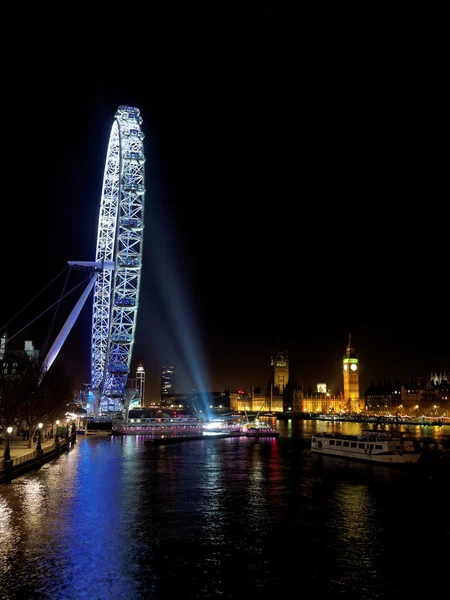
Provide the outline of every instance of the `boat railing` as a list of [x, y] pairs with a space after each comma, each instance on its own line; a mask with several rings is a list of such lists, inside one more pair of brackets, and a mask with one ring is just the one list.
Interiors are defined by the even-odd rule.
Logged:
[[163, 427], [179, 425], [202, 425], [203, 421], [195, 417], [179, 417], [161, 418], [163, 417], [155, 418], [145, 418], [132, 418], [127, 420], [129, 421], [122, 423], [126, 426], [144, 426], [146, 425], [156, 427]]
[[361, 437], [365, 438], [368, 437], [372, 437], [378, 439], [392, 440], [395, 439], [403, 439], [408, 436], [405, 432], [399, 431], [388, 431], [366, 430], [361, 431]]

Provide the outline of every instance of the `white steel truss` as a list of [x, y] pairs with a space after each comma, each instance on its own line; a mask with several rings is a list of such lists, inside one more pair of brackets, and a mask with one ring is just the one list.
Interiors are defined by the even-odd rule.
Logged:
[[110, 136], [103, 183], [98, 232], [96, 262], [114, 261], [114, 270], [102, 270], [98, 275], [94, 291], [92, 326], [91, 387], [100, 392], [102, 413], [119, 410], [122, 401], [128, 376], [135, 336], [141, 274], [144, 214], [145, 183], [144, 172], [145, 158], [143, 144], [144, 135], [141, 129], [142, 118], [137, 107], [120, 106], [116, 113]]

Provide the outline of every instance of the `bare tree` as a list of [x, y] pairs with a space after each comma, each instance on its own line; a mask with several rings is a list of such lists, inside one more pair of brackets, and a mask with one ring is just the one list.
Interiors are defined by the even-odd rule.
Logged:
[[51, 370], [42, 374], [38, 361], [30, 360], [26, 354], [14, 355], [14, 369], [8, 370], [6, 363], [0, 364], [0, 424], [4, 429], [13, 424], [19, 426], [24, 422], [29, 431], [29, 447], [31, 447], [33, 437], [39, 422], [46, 424], [52, 423], [58, 418], [62, 418], [65, 414], [67, 405], [70, 401], [72, 390], [72, 383], [70, 378], [66, 376], [61, 368], [53, 366]]
[[[7, 427], [17, 424], [17, 422], [19, 411], [19, 399], [22, 395], [22, 381], [17, 377], [7, 373], [2, 364], [0, 364], [0, 426], [6, 431]], [[6, 443], [5, 445], [4, 452], [6, 451]]]
[[40, 422], [47, 425], [52, 423], [58, 418], [63, 417], [72, 392], [72, 387], [70, 378], [65, 375], [61, 368], [57, 367], [53, 367], [42, 375], [40, 369], [35, 364], [30, 363], [22, 376], [24, 380], [24, 393], [19, 403], [19, 415], [21, 420], [25, 422], [30, 433], [29, 440], [29, 447], [31, 447], [33, 437]]

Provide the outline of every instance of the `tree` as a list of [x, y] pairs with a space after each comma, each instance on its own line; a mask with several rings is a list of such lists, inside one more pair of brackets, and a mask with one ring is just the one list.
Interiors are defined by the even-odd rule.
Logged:
[[[17, 377], [7, 373], [7, 369], [5, 369], [3, 363], [0, 363], [1, 374], [0, 375], [0, 427], [6, 431], [7, 427], [17, 424], [17, 420], [19, 412], [18, 406], [19, 404], [19, 399], [22, 394], [21, 388], [22, 386], [22, 381]], [[5, 445], [4, 451], [6, 451], [6, 443]]]
[[32, 439], [40, 422], [47, 424], [53, 423], [58, 418], [63, 417], [73, 389], [71, 378], [66, 375], [60, 367], [55, 367], [42, 374], [39, 366], [30, 361], [22, 375], [24, 386], [24, 392], [18, 406], [20, 419], [25, 422], [30, 433], [29, 440], [29, 447], [31, 447]]
[[[62, 417], [66, 411], [66, 407], [70, 399], [73, 387], [71, 380], [60, 367], [53, 366], [52, 369], [42, 374], [40, 366], [37, 361], [32, 360], [24, 353], [14, 353], [13, 358], [7, 356], [0, 364], [0, 426], [5, 429], [14, 424], [19, 427], [24, 421], [29, 431], [29, 447], [31, 447], [32, 440], [39, 422], [49, 424]], [[14, 361], [14, 369], [7, 368]]]

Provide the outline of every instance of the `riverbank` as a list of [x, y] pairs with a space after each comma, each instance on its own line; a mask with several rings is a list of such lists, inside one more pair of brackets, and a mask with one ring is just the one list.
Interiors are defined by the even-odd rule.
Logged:
[[284, 412], [274, 415], [279, 420], [295, 419], [314, 420], [332, 422], [352, 422], [372, 424], [415, 425], [440, 427], [446, 425], [450, 425], [450, 419], [442, 417], [438, 419], [423, 417], [412, 418], [376, 416], [370, 415], [357, 414], [339, 415], [332, 415], [304, 413]]
[[70, 438], [60, 438], [56, 443], [54, 439], [41, 441], [41, 450], [37, 449], [37, 444], [33, 443], [31, 449], [28, 445], [28, 441], [24, 441], [21, 437], [14, 437], [9, 440], [10, 460], [4, 460], [5, 440], [0, 446], [1, 457], [0, 462], [0, 484], [8, 484], [14, 479], [32, 471], [40, 469], [43, 464], [59, 457], [60, 454], [69, 450], [76, 442], [76, 434], [71, 434]]

